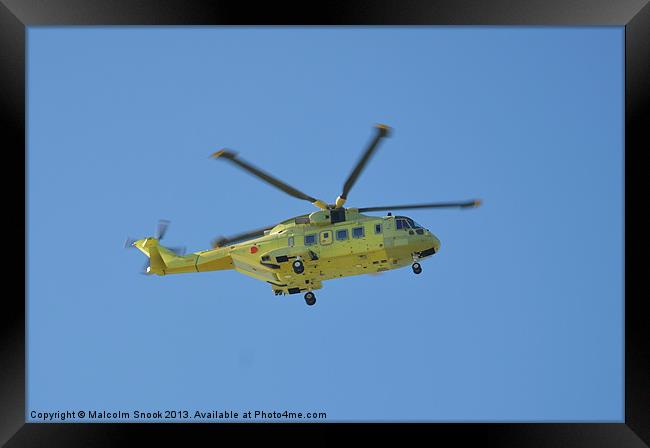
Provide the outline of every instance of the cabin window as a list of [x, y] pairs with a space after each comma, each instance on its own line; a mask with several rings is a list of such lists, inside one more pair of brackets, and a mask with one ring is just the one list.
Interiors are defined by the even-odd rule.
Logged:
[[364, 237], [364, 227], [355, 227], [353, 228], [352, 229], [352, 237], [355, 238], [360, 238]]
[[293, 247], [294, 245], [294, 237], [292, 236], [291, 235], [288, 239], [288, 245], [289, 247]]
[[304, 245], [309, 246], [307, 245], [312, 245], [316, 244], [316, 234], [311, 234], [309, 235], [305, 235], [304, 238]]
[[375, 232], [375, 234], [378, 234], [382, 233], [382, 224], [375, 224], [374, 228]]
[[348, 230], [346, 229], [341, 229], [336, 231], [336, 240], [342, 241], [348, 239]]

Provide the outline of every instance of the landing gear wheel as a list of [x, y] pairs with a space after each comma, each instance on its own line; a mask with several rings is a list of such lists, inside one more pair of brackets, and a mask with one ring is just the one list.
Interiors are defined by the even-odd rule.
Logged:
[[307, 305], [311, 306], [315, 304], [316, 302], [316, 298], [314, 293], [312, 292], [307, 292], [304, 296], [305, 301]]
[[302, 274], [304, 271], [304, 265], [302, 261], [300, 260], [295, 260], [292, 264], [293, 271], [297, 274]]
[[413, 272], [416, 274], [420, 274], [422, 271], [421, 265], [417, 262], [414, 262], [412, 266]]

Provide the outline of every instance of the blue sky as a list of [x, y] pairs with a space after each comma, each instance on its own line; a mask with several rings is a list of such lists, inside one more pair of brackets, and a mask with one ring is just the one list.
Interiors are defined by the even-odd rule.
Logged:
[[[328, 413], [328, 421], [623, 421], [623, 28], [380, 27], [376, 28], [113, 28], [29, 28], [28, 33], [28, 331], [28, 412], [60, 410], [266, 410]], [[214, 237], [260, 227], [315, 209], [208, 155], [225, 146], [309, 194], [333, 202], [377, 122], [394, 127], [349, 196], [349, 207], [482, 198], [485, 206], [474, 210], [430, 210], [405, 213], [439, 236], [442, 250], [423, 264], [424, 273], [416, 277], [410, 269], [325, 282], [315, 307], [307, 307], [301, 295], [275, 297], [269, 286], [232, 271], [160, 277], [138, 275], [145, 257], [122, 247], [125, 236], [151, 236], [159, 217], [173, 221], [164, 242], [194, 251], [207, 248]]]

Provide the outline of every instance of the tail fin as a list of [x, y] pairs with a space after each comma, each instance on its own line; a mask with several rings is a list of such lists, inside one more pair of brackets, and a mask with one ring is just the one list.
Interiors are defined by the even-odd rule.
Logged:
[[135, 241], [132, 245], [138, 249], [149, 258], [149, 263], [145, 272], [147, 274], [153, 274], [164, 275], [167, 266], [161, 255], [160, 250], [161, 246], [156, 238], [145, 238], [140, 240]]
[[149, 257], [149, 264], [146, 270], [146, 274], [151, 274], [164, 275], [173, 273], [196, 272], [196, 266], [197, 256], [193, 254], [185, 256], [180, 256], [167, 248], [160, 245], [158, 239], [154, 238], [144, 238], [131, 244]]

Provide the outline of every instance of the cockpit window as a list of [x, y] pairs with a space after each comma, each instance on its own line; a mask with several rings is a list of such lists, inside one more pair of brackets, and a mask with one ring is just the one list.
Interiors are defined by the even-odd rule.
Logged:
[[396, 228], [399, 229], [407, 229], [410, 227], [408, 221], [404, 218], [397, 218], [396, 221]]
[[412, 228], [416, 229], [419, 228], [423, 228], [420, 225], [410, 218], [406, 218]]
[[398, 217], [396, 217], [396, 225], [397, 229], [407, 229], [412, 228], [414, 229], [423, 228], [413, 220], [410, 218], [402, 216]]

